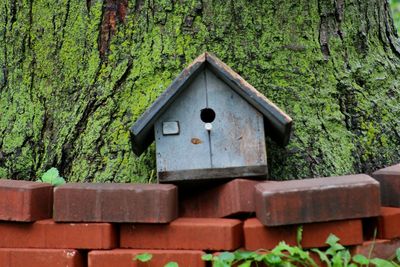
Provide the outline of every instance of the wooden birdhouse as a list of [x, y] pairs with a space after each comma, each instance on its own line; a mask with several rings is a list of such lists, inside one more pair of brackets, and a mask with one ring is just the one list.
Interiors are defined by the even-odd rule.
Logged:
[[160, 182], [167, 182], [210, 179], [257, 176], [267, 176], [267, 164], [265, 135], [270, 136], [273, 140], [282, 145], [286, 145], [289, 141], [292, 119], [230, 68], [216, 57], [208, 53], [204, 53], [185, 69], [180, 74], [166, 90], [138, 120], [131, 128], [134, 154], [139, 155], [155, 140], [156, 144], [156, 156], [158, 177]]

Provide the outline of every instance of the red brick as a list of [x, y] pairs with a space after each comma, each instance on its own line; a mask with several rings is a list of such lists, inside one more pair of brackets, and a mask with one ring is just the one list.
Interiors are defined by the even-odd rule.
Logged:
[[[88, 255], [88, 267], [108, 267], [112, 266], [125, 267], [160, 267], [171, 261], [177, 262], [179, 266], [186, 267], [184, 266], [193, 267], [205, 267], [206, 263], [200, 257], [205, 253], [201, 251], [183, 250], [144, 250], [122, 249], [114, 249], [116, 250], [104, 251], [91, 251]], [[153, 255], [153, 257], [149, 262], [145, 263], [133, 260], [135, 256], [142, 253], [149, 253]]]
[[377, 239], [379, 240], [371, 241], [367, 241], [360, 245], [356, 246], [351, 249], [351, 253], [354, 255], [359, 254], [363, 255], [367, 257], [375, 258], [388, 259], [392, 259], [394, 255], [395, 257], [396, 249], [400, 247], [400, 239], [392, 240], [383, 240]]
[[[339, 238], [342, 245], [351, 245], [360, 244], [363, 242], [362, 231], [362, 225], [361, 220], [345, 220], [343, 221], [338, 221], [304, 224], [303, 227], [303, 235], [301, 244], [305, 248], [326, 247], [325, 241], [331, 233], [335, 235]], [[264, 226], [257, 218], [252, 218], [244, 221], [244, 232], [245, 248], [248, 250], [267, 249], [271, 249], [278, 245], [280, 241], [284, 241], [290, 245], [297, 245], [296, 238], [298, 225], [277, 226], [273, 227]]]
[[189, 190], [180, 190], [180, 207], [179, 209], [181, 217], [216, 218], [219, 218], [255, 212], [254, 201], [254, 186], [261, 181], [241, 179], [236, 179], [225, 184], [199, 191]]
[[400, 236], [400, 208], [386, 207], [382, 207], [381, 210], [381, 216], [378, 217], [377, 224], [377, 237], [381, 239], [390, 239], [399, 238]]
[[400, 163], [386, 168], [381, 169], [373, 173], [372, 175], [380, 184], [382, 205], [385, 206], [400, 207]]
[[115, 226], [108, 223], [56, 223], [51, 220], [44, 220], [33, 223], [0, 223], [0, 231], [1, 235], [0, 242], [0, 247], [7, 248], [60, 248], [83, 249], [108, 249], [117, 247], [117, 236]]
[[178, 212], [177, 195], [177, 189], [174, 185], [164, 184], [118, 184], [106, 183], [102, 184], [72, 183], [56, 187], [54, 191], [54, 220], [60, 222], [132, 222], [155, 223], [162, 223], [169, 222], [177, 217]]
[[53, 189], [52, 185], [46, 183], [1, 179], [0, 180], [0, 220], [19, 221], [33, 221], [42, 219], [51, 218], [52, 214], [53, 196]]
[[255, 200], [257, 217], [264, 225], [271, 226], [327, 221], [376, 216], [380, 214], [380, 207], [379, 184], [373, 179], [366, 175], [351, 175], [347, 176], [286, 181], [269, 183], [261, 183], [256, 186]]
[[45, 249], [22, 249], [4, 248], [0, 250], [0, 267], [43, 267], [47, 266], [56, 267], [84, 267], [85, 265], [84, 261], [81, 255], [78, 251], [74, 250], [67, 250]]
[[201, 250], [233, 250], [239, 248], [242, 244], [242, 222], [235, 219], [190, 218], [179, 218], [169, 224], [138, 224], [128, 225], [130, 224], [121, 225], [120, 232], [120, 248], [151, 249], [178, 249]]

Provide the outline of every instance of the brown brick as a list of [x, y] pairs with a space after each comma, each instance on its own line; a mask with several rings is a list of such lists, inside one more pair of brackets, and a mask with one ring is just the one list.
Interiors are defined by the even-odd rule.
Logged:
[[52, 214], [53, 196], [53, 189], [52, 185], [46, 183], [1, 179], [0, 180], [0, 220], [19, 221], [33, 221], [42, 219], [51, 218]]
[[54, 197], [54, 220], [60, 222], [132, 222], [155, 223], [162, 223], [169, 222], [177, 217], [177, 189], [174, 185], [164, 184], [118, 184], [106, 183], [102, 184], [74, 183], [59, 186], [55, 188]]
[[[362, 225], [361, 220], [344, 220], [342, 221], [337, 221], [317, 223], [304, 224], [301, 245], [305, 248], [324, 247], [328, 246], [325, 242], [331, 233], [335, 235], [339, 238], [342, 245], [354, 245], [363, 243], [362, 230]], [[244, 221], [244, 232], [245, 248], [248, 250], [267, 249], [271, 249], [278, 245], [280, 241], [284, 241], [288, 244], [293, 246], [298, 244], [296, 240], [298, 225], [290, 225], [269, 227], [264, 225], [256, 218], [252, 218]]]
[[[114, 249], [116, 250], [104, 251], [91, 251], [88, 255], [88, 267], [108, 267], [112, 266], [125, 267], [160, 267], [169, 262], [176, 262], [179, 266], [186, 267], [184, 266], [193, 267], [205, 267], [206, 263], [200, 259], [204, 252], [200, 251], [186, 250], [144, 250], [122, 249]], [[149, 262], [143, 263], [139, 261], [133, 261], [135, 256], [143, 253], [150, 253], [153, 257]]]
[[108, 249], [117, 247], [117, 235], [115, 226], [108, 223], [56, 223], [51, 220], [44, 220], [33, 223], [14, 223], [4, 222], [0, 223], [0, 231], [1, 235], [0, 242], [0, 247], [7, 248], [60, 248], [83, 249]]
[[181, 217], [216, 218], [219, 218], [255, 212], [254, 201], [254, 195], [255, 185], [261, 181], [241, 179], [237, 179], [218, 186], [199, 191], [189, 190], [180, 190], [180, 207], [179, 209]]
[[377, 237], [380, 239], [389, 239], [400, 238], [400, 208], [386, 207], [382, 207], [381, 210], [381, 214], [378, 218], [377, 223]]
[[355, 255], [358, 254], [364, 255], [366, 257], [386, 259], [393, 259], [393, 258], [396, 254], [396, 249], [400, 248], [400, 239], [391, 240], [387, 240], [377, 239], [379, 240], [371, 241], [367, 241], [360, 245], [356, 246], [351, 249], [351, 254]]
[[120, 248], [126, 248], [149, 249], [178, 249], [201, 250], [233, 250], [239, 248], [242, 244], [242, 223], [240, 220], [232, 219], [195, 218], [194, 218], [179, 218], [169, 224], [129, 224], [121, 225], [120, 232]]
[[49, 266], [54, 267], [84, 267], [85, 265], [84, 261], [81, 255], [78, 251], [74, 250], [67, 250], [45, 249], [22, 249], [8, 248], [0, 249], [0, 267], [45, 267]]
[[386, 168], [381, 169], [373, 173], [372, 176], [380, 183], [381, 195], [381, 201], [383, 206], [400, 207], [400, 163]]
[[257, 217], [264, 225], [271, 226], [327, 221], [377, 216], [380, 212], [380, 207], [379, 184], [373, 179], [366, 175], [351, 175], [347, 176], [286, 181], [270, 183], [261, 183], [256, 186], [255, 200]]

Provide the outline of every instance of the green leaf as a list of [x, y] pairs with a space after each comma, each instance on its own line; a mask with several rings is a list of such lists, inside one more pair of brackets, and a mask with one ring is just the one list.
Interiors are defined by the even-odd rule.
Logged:
[[225, 262], [221, 260], [217, 257], [218, 258], [214, 258], [213, 267], [229, 267], [232, 265], [229, 263]]
[[42, 176], [40, 180], [45, 183], [49, 183], [55, 186], [62, 185], [60, 184], [65, 184], [65, 181], [63, 177], [59, 176], [59, 172], [56, 167], [55, 169], [54, 167], [46, 171]]
[[235, 255], [233, 253], [229, 252], [223, 252], [219, 254], [218, 258], [222, 261], [228, 263], [232, 263], [235, 259]]
[[263, 261], [263, 260], [265, 256], [265, 254], [258, 254], [254, 256], [254, 261], [259, 262]]
[[142, 253], [137, 255], [136, 255], [134, 259], [135, 260], [137, 260], [141, 262], [147, 262], [151, 260], [153, 256], [152, 254], [146, 253]]
[[375, 258], [370, 261], [370, 262], [375, 265], [379, 267], [396, 267], [396, 265], [395, 265], [391, 262], [383, 259]]
[[251, 267], [251, 265], [253, 261], [249, 260], [248, 260], [244, 262], [239, 265], [238, 267]]
[[350, 250], [343, 250], [339, 252], [338, 252], [343, 261], [344, 266], [348, 266], [349, 262], [350, 264], [351, 259], [351, 255], [349, 251]]
[[363, 265], [368, 265], [369, 263], [369, 261], [364, 255], [358, 254], [354, 256], [352, 260], [353, 260], [353, 262]]
[[256, 255], [257, 257], [257, 253], [252, 251], [246, 251], [238, 250], [234, 252], [235, 259], [238, 260], [247, 260], [255, 257]]
[[201, 258], [203, 261], [212, 261], [213, 257], [213, 255], [211, 254], [203, 254]]
[[342, 259], [340, 254], [338, 253], [334, 255], [332, 259], [332, 266], [335, 267], [343, 267]]
[[309, 258], [309, 254], [303, 250], [299, 247], [289, 247], [287, 250], [291, 256], [295, 256], [300, 258], [301, 259], [305, 259]]
[[312, 249], [310, 250], [318, 254], [319, 257], [321, 261], [326, 263], [328, 267], [331, 267], [331, 264], [329, 259], [327, 255], [323, 252], [318, 249]]
[[267, 254], [265, 255], [263, 260], [266, 265], [268, 266], [270, 264], [274, 265], [278, 264], [282, 262], [282, 259], [277, 255], [270, 253], [272, 254]]
[[338, 242], [340, 239], [336, 236], [334, 234], [330, 234], [325, 243], [331, 246], [331, 247], [338, 243]]
[[396, 251], [396, 257], [398, 262], [400, 262], [400, 249], [399, 247]]
[[176, 262], [169, 262], [165, 265], [163, 266], [165, 267], [179, 267], [178, 263]]
[[303, 227], [302, 225], [298, 227], [297, 230], [296, 241], [298, 246], [301, 248], [301, 244], [303, 231]]
[[339, 251], [345, 250], [345, 247], [338, 243], [335, 243], [333, 244], [327, 249], [326, 254], [329, 255], [333, 256]]
[[273, 248], [271, 252], [275, 254], [277, 253], [281, 253], [282, 251], [289, 250], [290, 248], [289, 244], [288, 246], [284, 241], [282, 241], [274, 248]]

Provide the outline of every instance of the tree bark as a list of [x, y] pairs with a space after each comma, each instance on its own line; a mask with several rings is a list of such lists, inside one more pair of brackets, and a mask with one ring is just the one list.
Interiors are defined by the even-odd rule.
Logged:
[[289, 147], [280, 148], [269, 141], [267, 145], [271, 178], [282, 179], [336, 175], [366, 172], [400, 161], [400, 44], [386, 0], [301, 0], [297, 1], [239, 0], [232, 1], [202, 0], [183, 1], [153, 0], [6, 0], [0, 4], [0, 176], [18, 179], [34, 179], [54, 165], [70, 181], [144, 181], [155, 177], [154, 147], [137, 159], [131, 151], [129, 128], [183, 68], [204, 51], [210, 51], [224, 61], [293, 118], [294, 129]]

